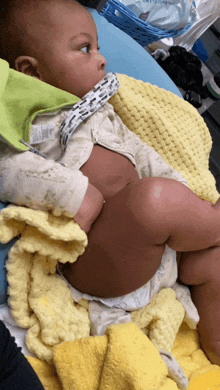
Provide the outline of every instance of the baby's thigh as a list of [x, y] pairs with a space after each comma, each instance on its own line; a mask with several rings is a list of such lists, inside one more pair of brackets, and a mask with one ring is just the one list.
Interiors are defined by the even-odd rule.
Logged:
[[[79, 257], [75, 264], [67, 266], [64, 270], [64, 275], [71, 284], [80, 291], [96, 296], [106, 297], [123, 295], [135, 290], [149, 281], [155, 273], [160, 265], [165, 246], [163, 241], [159, 242], [158, 236], [160, 235], [159, 228], [152, 227], [150, 222], [152, 211], [149, 190], [153, 182], [142, 179], [136, 183], [128, 185], [122, 190], [107, 200], [99, 217], [93, 225], [88, 237], [88, 245], [83, 255]], [[154, 219], [158, 219], [157, 214]]]

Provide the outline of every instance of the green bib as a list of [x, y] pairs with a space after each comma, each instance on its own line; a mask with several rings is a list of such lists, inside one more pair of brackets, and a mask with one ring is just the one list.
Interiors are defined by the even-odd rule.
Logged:
[[0, 59], [0, 135], [4, 142], [8, 143], [11, 146], [20, 151], [25, 151], [29, 149], [19, 142], [21, 138], [24, 142], [29, 142], [29, 132], [31, 124], [37, 114], [44, 112], [52, 112], [64, 106], [73, 105], [81, 99], [69, 93], [52, 86], [46, 83], [9, 68], [9, 64], [4, 60]]

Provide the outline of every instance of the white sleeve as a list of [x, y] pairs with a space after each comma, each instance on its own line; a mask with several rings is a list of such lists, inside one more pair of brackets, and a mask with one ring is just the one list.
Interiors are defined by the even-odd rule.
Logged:
[[[23, 206], [26, 206], [34, 209], [47, 210], [53, 210], [54, 215], [59, 215], [63, 214], [72, 218], [77, 213], [85, 196], [88, 186], [88, 178], [83, 175], [81, 171], [69, 169], [54, 161], [45, 159], [28, 151], [20, 153], [16, 153], [7, 148], [7, 153], [0, 153], [0, 200], [4, 202], [8, 202]], [[0, 150], [3, 151], [2, 144]]]
[[146, 143], [142, 143], [139, 148], [136, 154], [136, 160], [137, 164], [136, 167], [140, 176], [143, 177], [163, 177], [173, 179], [178, 181], [182, 183], [188, 187], [187, 181], [183, 177], [179, 172], [175, 170], [163, 160], [161, 156], [152, 148], [147, 145]]

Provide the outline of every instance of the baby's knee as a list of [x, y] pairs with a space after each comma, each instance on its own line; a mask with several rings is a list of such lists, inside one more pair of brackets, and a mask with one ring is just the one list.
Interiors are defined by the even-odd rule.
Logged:
[[[163, 182], [158, 178], [147, 177], [142, 179], [137, 182], [131, 184], [129, 190], [129, 206], [130, 206], [141, 212], [144, 217], [145, 214], [151, 214], [157, 207], [159, 202], [158, 199], [161, 198], [161, 194], [163, 187]], [[156, 215], [153, 216], [156, 218]]]
[[127, 196], [124, 198], [126, 206], [131, 214], [133, 215], [134, 219], [139, 221], [139, 225], [142, 226], [143, 232], [148, 238], [154, 240], [159, 244], [164, 244], [168, 238], [169, 234], [169, 227], [166, 221], [166, 212], [164, 209], [164, 198], [169, 195], [166, 194], [168, 186], [168, 183], [163, 180], [163, 178], [145, 178], [134, 183], [129, 186]]
[[146, 205], [146, 202], [152, 203], [156, 202], [159, 203], [161, 199], [168, 196], [168, 192], [170, 192], [171, 186], [171, 185], [175, 186], [172, 188], [175, 188], [179, 183], [176, 181], [170, 179], [159, 177], [147, 177], [142, 179], [131, 184], [131, 190], [135, 189], [134, 190], [139, 201], [143, 200]]
[[149, 202], [156, 203], [158, 207], [161, 204], [166, 204], [163, 202], [172, 203], [179, 203], [182, 198], [185, 198], [187, 192], [188, 194], [189, 189], [182, 183], [172, 179], [160, 177], [148, 177], [143, 179], [139, 181], [141, 186], [143, 187], [143, 190], [148, 192], [149, 198]]
[[[137, 206], [145, 213], [146, 212], [151, 221], [151, 217], [161, 223], [161, 219], [168, 218], [168, 214], [172, 211], [172, 208], [181, 205], [181, 199], [184, 198], [184, 187], [188, 190], [182, 183], [170, 179], [158, 177], [150, 177], [148, 178], [144, 178], [137, 183], [139, 184], [134, 184], [136, 193], [133, 194], [133, 198], [136, 202]], [[165, 225], [162, 223], [161, 227]]]

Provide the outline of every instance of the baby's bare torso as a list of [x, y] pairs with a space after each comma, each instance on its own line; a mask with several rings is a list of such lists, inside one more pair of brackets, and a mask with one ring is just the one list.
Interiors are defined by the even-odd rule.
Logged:
[[138, 173], [136, 171], [134, 166], [129, 159], [122, 155], [116, 152], [114, 152], [103, 147], [98, 145], [95, 145], [92, 151], [91, 155], [89, 159], [83, 166], [81, 170], [84, 175], [88, 177], [90, 184], [94, 185], [102, 194], [105, 199], [115, 194], [125, 187], [126, 185], [139, 179]]
[[[147, 281], [151, 279], [160, 265], [166, 244], [159, 245], [151, 242], [151, 235], [145, 235], [145, 229], [141, 223], [137, 222], [130, 210], [128, 199], [132, 200], [133, 206], [137, 200], [130, 199], [131, 194], [137, 183], [137, 191], [139, 191], [138, 185], [141, 181], [131, 161], [118, 153], [109, 150], [96, 144], [87, 162], [82, 166], [81, 170], [84, 175], [88, 177], [90, 184], [94, 185], [102, 194], [106, 202], [99, 217], [88, 234], [89, 240], [85, 251], [74, 264], [64, 266], [63, 273], [66, 278], [72, 286], [82, 292], [95, 296], [106, 298], [120, 296], [131, 292], [144, 285]], [[143, 182], [146, 189], [146, 209], [151, 204], [147, 196], [148, 192], [146, 186], [147, 178], [143, 178]], [[139, 204], [136, 203], [135, 209], [139, 210]], [[131, 183], [131, 188], [126, 186]], [[146, 231], [148, 231], [148, 226], [146, 226]], [[158, 218], [157, 214], [154, 219]]]
[[[94, 185], [102, 194], [105, 199], [112, 196], [121, 190], [130, 183], [135, 181], [140, 180], [137, 172], [134, 166], [129, 159], [122, 155], [116, 152], [107, 149], [99, 145], [95, 145], [93, 149], [90, 157], [81, 169], [83, 174], [88, 177], [90, 184]], [[158, 258], [161, 258], [163, 250], [162, 248], [154, 249], [154, 256], [159, 249]], [[177, 263], [179, 263], [181, 255], [181, 252], [177, 252]], [[147, 244], [145, 243], [145, 244], [147, 248]]]

